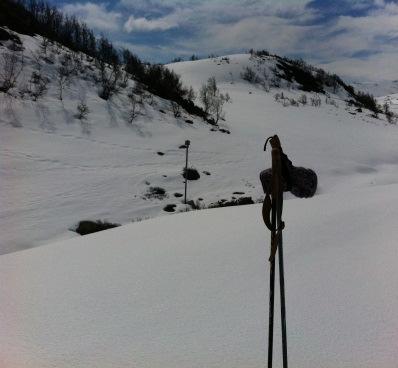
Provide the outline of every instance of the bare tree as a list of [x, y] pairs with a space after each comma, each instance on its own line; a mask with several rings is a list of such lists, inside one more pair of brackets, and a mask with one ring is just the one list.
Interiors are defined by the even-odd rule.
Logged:
[[57, 81], [59, 93], [59, 98], [62, 102], [63, 98], [63, 94], [64, 88], [70, 84], [72, 72], [71, 68], [69, 64], [65, 64], [60, 66], [57, 68]]
[[50, 40], [48, 38], [44, 37], [43, 36], [42, 41], [40, 45], [41, 49], [45, 56], [47, 54], [47, 50], [50, 43]]
[[18, 78], [22, 71], [24, 66], [24, 57], [22, 52], [15, 51], [10, 53], [3, 53], [0, 64], [0, 91], [6, 93], [12, 88], [14, 88], [17, 82]]
[[177, 102], [173, 101], [171, 101], [171, 105], [173, 113], [175, 118], [177, 118], [181, 116], [181, 107]]
[[216, 81], [215, 76], [208, 79], [206, 84], [201, 87], [200, 94], [200, 99], [204, 107], [206, 114], [210, 114], [213, 118], [217, 124], [219, 120], [224, 118], [225, 115], [223, 111], [223, 107], [226, 102], [230, 101], [230, 98], [228, 94], [222, 94], [219, 90]]
[[387, 121], [391, 124], [395, 124], [397, 121], [397, 115], [393, 113], [390, 109], [390, 107], [388, 103], [386, 101], [383, 106], [383, 111], [386, 117]]
[[121, 78], [121, 71], [120, 66], [116, 63], [110, 66], [108, 66], [104, 61], [100, 60], [96, 63], [100, 71], [100, 77], [101, 89], [99, 95], [103, 99], [107, 100], [117, 91], [118, 83]]
[[193, 102], [195, 101], [197, 96], [196, 95], [195, 91], [194, 90], [191, 85], [188, 91], [186, 97], [188, 100]]
[[131, 125], [133, 121], [137, 116], [138, 114], [138, 103], [137, 98], [133, 91], [133, 89], [129, 94], [128, 96], [130, 104], [130, 107], [128, 115], [128, 120]]

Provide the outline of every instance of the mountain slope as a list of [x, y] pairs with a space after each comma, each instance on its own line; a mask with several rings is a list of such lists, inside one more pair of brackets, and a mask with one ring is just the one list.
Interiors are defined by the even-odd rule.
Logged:
[[[25, 66], [17, 89], [12, 93], [0, 93], [0, 186], [5, 189], [0, 192], [0, 230], [2, 234], [0, 253], [6, 253], [50, 242], [55, 238], [76, 236], [70, 230], [81, 220], [106, 219], [113, 222], [127, 223], [133, 220], [167, 214], [162, 209], [169, 203], [185, 209], [174, 193], [183, 194], [182, 168], [185, 163], [185, 151], [179, 148], [187, 139], [191, 139], [190, 162], [201, 174], [200, 180], [189, 183], [188, 198], [206, 205], [234, 197], [249, 196], [256, 200], [262, 199], [262, 190], [258, 178], [258, 172], [268, 165], [262, 149], [265, 138], [276, 133], [280, 135], [284, 148], [295, 164], [313, 168], [319, 176], [318, 194], [378, 184], [396, 183], [397, 127], [387, 124], [383, 115], [376, 119], [365, 109], [361, 112], [354, 106], [346, 106], [344, 91], [326, 96], [298, 90], [293, 83], [272, 87], [268, 93], [260, 85], [247, 83], [241, 76], [247, 67], [266, 67], [271, 74], [276, 63], [270, 59], [263, 64], [248, 55], [234, 55], [227, 57], [174, 64], [167, 66], [182, 76], [187, 86], [192, 85], [197, 93], [208, 77], [215, 76], [221, 91], [230, 94], [233, 100], [225, 105], [226, 118], [218, 127], [232, 133], [226, 134], [200, 119], [185, 112], [178, 118], [174, 117], [170, 101], [159, 98], [145, 91], [138, 115], [131, 124], [128, 119], [131, 108], [127, 94], [137, 84], [132, 80], [108, 101], [98, 98], [99, 88], [90, 75], [98, 73], [94, 62], [84, 59], [83, 65], [86, 73], [79, 73], [65, 90], [63, 100], [59, 101], [56, 71], [68, 49], [49, 44], [49, 58], [38, 57], [43, 38], [19, 35], [23, 42]], [[26, 92], [22, 98], [18, 93], [30, 86], [31, 75], [37, 70], [39, 62], [42, 74], [49, 80], [46, 93], [35, 102]], [[321, 107], [284, 105], [288, 98], [275, 101], [274, 95], [281, 94], [296, 100], [304, 93], [307, 97], [321, 99]], [[91, 111], [83, 121], [76, 117], [78, 104], [84, 101]], [[150, 187], [165, 188], [167, 197], [161, 200], [147, 194]], [[10, 51], [4, 44], [0, 49], [2, 55]]]

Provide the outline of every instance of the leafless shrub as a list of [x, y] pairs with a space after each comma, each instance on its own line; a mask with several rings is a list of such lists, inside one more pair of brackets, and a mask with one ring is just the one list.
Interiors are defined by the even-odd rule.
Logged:
[[84, 101], [81, 100], [79, 104], [77, 106], [77, 113], [76, 117], [80, 120], [86, 120], [88, 115], [90, 111], [87, 105]]
[[308, 102], [306, 94], [302, 94], [298, 99], [298, 102], [302, 104], [303, 105], [307, 105]]
[[311, 105], [315, 107], [320, 107], [322, 103], [321, 100], [322, 99], [318, 96], [314, 97], [311, 97]]
[[31, 75], [30, 82], [30, 94], [33, 98], [34, 101], [36, 101], [41, 97], [44, 95], [47, 90], [47, 85], [49, 81], [46, 77], [45, 77], [39, 72], [33, 71]]

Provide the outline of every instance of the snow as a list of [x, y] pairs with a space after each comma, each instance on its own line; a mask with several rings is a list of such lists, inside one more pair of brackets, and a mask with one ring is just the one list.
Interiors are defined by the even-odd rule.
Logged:
[[[268, 164], [262, 151], [264, 139], [278, 132], [287, 151], [296, 164], [314, 168], [319, 176], [319, 193], [383, 183], [394, 183], [397, 159], [396, 146], [398, 135], [396, 127], [388, 125], [382, 117], [378, 120], [371, 118], [368, 112], [359, 113], [347, 108], [339, 96], [334, 96], [338, 108], [323, 103], [321, 109], [310, 106], [285, 107], [274, 101], [275, 88], [269, 93], [242, 80], [240, 76], [246, 66], [256, 67], [258, 61], [250, 59], [249, 55], [230, 55], [228, 60], [220, 58], [173, 64], [168, 66], [182, 76], [186, 86], [192, 85], [197, 93], [202, 85], [210, 76], [215, 76], [222, 92], [228, 92], [233, 100], [226, 105], [226, 121], [220, 123], [221, 127], [231, 130], [231, 135], [210, 131], [211, 127], [199, 119], [185, 114], [179, 119], [174, 119], [169, 102], [155, 97], [153, 106], [147, 100], [141, 110], [142, 114], [131, 124], [127, 123], [128, 108], [127, 95], [130, 89], [122, 90], [109, 101], [98, 98], [98, 86], [79, 75], [64, 92], [64, 100], [60, 102], [55, 81], [59, 55], [55, 55], [55, 64], [42, 63], [42, 72], [51, 80], [47, 94], [37, 101], [0, 95], [0, 185], [3, 189], [0, 193], [0, 254], [50, 243], [56, 238], [76, 236], [71, 230], [81, 220], [105, 220], [125, 224], [138, 219], [165, 215], [163, 208], [168, 204], [175, 204], [181, 209], [180, 199], [174, 197], [174, 193], [183, 193], [184, 185], [181, 172], [185, 162], [185, 151], [178, 148], [187, 139], [191, 139], [190, 162], [201, 174], [201, 179], [188, 185], [189, 199], [197, 200], [202, 197], [204, 205], [234, 196], [233, 192], [242, 192], [256, 200], [262, 199], [262, 190], [257, 178], [258, 172]], [[40, 38], [22, 36], [25, 48], [25, 68], [20, 88], [28, 81], [35, 64], [34, 54], [39, 50]], [[144, 198], [149, 186], [159, 186], [167, 190], [168, 198], [164, 200]], [[83, 98], [91, 111], [85, 123], [75, 118], [77, 104]], [[283, 90], [286, 96], [297, 98], [302, 92]], [[269, 73], [275, 62], [270, 59], [264, 65]], [[185, 118], [194, 121], [193, 125], [185, 123]], [[158, 151], [165, 152], [164, 156], [157, 155]], [[204, 175], [203, 171], [211, 172], [210, 176]]]
[[[269, 234], [261, 220], [261, 205], [199, 211], [158, 218], [87, 236], [0, 257], [1, 284], [0, 343], [2, 347], [0, 358], [1, 367], [124, 367], [128, 366], [173, 368], [178, 367], [257, 367], [265, 365], [266, 357]], [[290, 364], [299, 367], [395, 367], [398, 356], [398, 298], [397, 247], [398, 185], [394, 184], [319, 196], [306, 200], [285, 200], [284, 217], [286, 228], [284, 234], [287, 299], [287, 326]], [[275, 366], [281, 366], [279, 323], [276, 319]], [[276, 310], [279, 317], [278, 300]]]
[[[187, 114], [176, 120], [167, 101], [155, 97], [132, 125], [126, 124], [128, 90], [123, 90], [107, 102], [98, 98], [97, 87], [88, 80], [77, 77], [65, 92], [64, 102], [59, 101], [54, 81], [56, 64], [43, 66], [43, 73], [51, 79], [48, 93], [38, 102], [0, 94], [0, 276], [0, 366], [8, 368], [65, 367], [129, 367], [156, 368], [201, 367], [222, 368], [265, 366], [268, 310], [268, 271], [269, 233], [262, 222], [260, 205], [188, 212], [167, 216], [162, 207], [173, 202], [182, 212], [185, 208], [173, 193], [183, 193], [182, 169], [186, 154], [178, 146], [191, 139], [190, 161], [201, 173], [200, 181], [189, 183], [189, 198], [209, 204], [240, 191], [257, 200], [263, 196], [258, 173], [270, 164], [269, 154], [262, 151], [265, 138], [277, 132], [285, 150], [295, 165], [315, 169], [320, 184], [315, 198], [304, 200], [294, 199], [286, 193], [284, 207], [288, 345], [290, 366], [310, 368], [395, 368], [398, 360], [398, 257], [396, 220], [398, 215], [398, 127], [387, 123], [382, 115], [377, 119], [346, 105], [341, 94], [331, 96], [337, 106], [326, 104], [323, 96], [321, 106], [284, 107], [273, 98], [278, 91], [296, 100], [302, 92], [289, 88], [265, 90], [242, 80], [240, 74], [246, 66], [255, 67], [259, 62], [246, 55], [230, 55], [227, 59], [219, 58], [168, 65], [197, 91], [210, 76], [215, 76], [221, 92], [230, 94], [232, 101], [226, 105], [226, 120], [219, 124], [232, 133], [210, 132], [210, 126]], [[126, 226], [82, 237], [68, 230], [82, 219], [106, 219]], [[41, 39], [24, 36], [26, 76], [33, 70], [34, 60], [29, 52], [37, 50]], [[164, 200], [144, 198], [149, 186], [162, 186], [170, 196]], [[84, 123], [75, 118], [76, 106], [83, 97], [91, 111]], [[281, 366], [279, 318], [276, 319], [275, 366]], [[397, 94], [379, 98], [379, 102], [389, 101], [392, 111], [398, 103]], [[271, 72], [273, 63], [271, 58], [261, 65]], [[131, 223], [151, 216], [155, 219]]]

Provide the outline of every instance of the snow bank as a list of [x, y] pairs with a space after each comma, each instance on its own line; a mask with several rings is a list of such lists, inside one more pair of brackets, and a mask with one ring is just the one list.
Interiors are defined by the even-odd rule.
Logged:
[[[2, 276], [0, 287], [0, 365], [7, 368], [88, 367], [137, 367], [160, 368], [199, 367], [236, 368], [265, 366], [266, 340], [268, 266], [267, 262], [269, 234], [262, 223], [260, 205], [242, 207], [202, 211], [159, 218], [87, 236], [0, 257], [0, 272]], [[397, 245], [398, 185], [384, 185], [348, 192], [318, 196], [309, 200], [289, 200], [285, 202], [285, 235], [288, 342], [290, 365], [300, 368], [339, 367], [362, 368], [395, 368], [398, 357], [398, 298]], [[280, 366], [280, 350], [276, 350], [276, 366]], [[280, 337], [276, 336], [275, 345], [280, 347]]]

